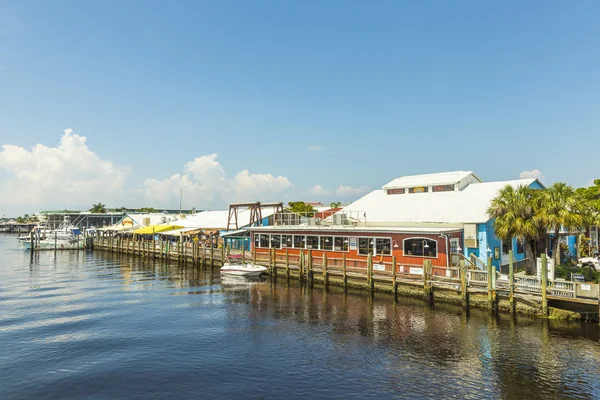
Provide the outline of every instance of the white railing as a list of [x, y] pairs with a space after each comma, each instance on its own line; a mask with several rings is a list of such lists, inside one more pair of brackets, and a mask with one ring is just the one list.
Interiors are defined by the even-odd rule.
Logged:
[[541, 294], [541, 287], [539, 279], [536, 277], [515, 277], [515, 291], [524, 293], [537, 294]]
[[568, 281], [548, 281], [548, 293], [557, 296], [573, 298], [575, 297], [575, 286], [574, 282]]
[[289, 226], [310, 227], [321, 227], [344, 226], [357, 226], [366, 222], [366, 213], [362, 211], [344, 211], [342, 210], [335, 213], [328, 213], [327, 211], [306, 213], [301, 214], [292, 212], [284, 212], [278, 213], [273, 216], [273, 224], [276, 228], [278, 226], [285, 227]]
[[467, 278], [470, 285], [472, 283], [480, 285], [483, 284], [483, 285], [487, 285], [488, 279], [488, 272], [486, 271], [471, 270], [467, 271]]

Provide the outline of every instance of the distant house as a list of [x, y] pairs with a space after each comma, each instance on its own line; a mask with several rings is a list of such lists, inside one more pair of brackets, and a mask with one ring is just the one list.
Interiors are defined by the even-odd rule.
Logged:
[[455, 171], [442, 173], [399, 177], [320, 221], [305, 220], [286, 224], [248, 228], [252, 233], [252, 242], [258, 252], [264, 252], [271, 248], [296, 254], [309, 249], [313, 250], [313, 256], [319, 257], [328, 252], [331, 257], [341, 257], [345, 254], [348, 259], [364, 260], [370, 255], [375, 256], [378, 260], [389, 263], [394, 255], [400, 265], [407, 268], [422, 266], [425, 259], [430, 259], [433, 266], [446, 267], [455, 264], [462, 257], [476, 259], [479, 266], [483, 266], [490, 255], [497, 270], [508, 263], [508, 251], [513, 250], [517, 262], [534, 255], [526, 255], [524, 243], [517, 238], [504, 242], [495, 235], [493, 221], [487, 214], [488, 208], [502, 187], [525, 185], [535, 188], [544, 188], [537, 179], [524, 179], [485, 183], [471, 171]]

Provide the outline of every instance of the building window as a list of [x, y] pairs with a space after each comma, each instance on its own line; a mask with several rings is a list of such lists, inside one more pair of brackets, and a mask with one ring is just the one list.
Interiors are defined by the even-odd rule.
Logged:
[[293, 247], [293, 243], [292, 239], [293, 239], [292, 235], [282, 235], [281, 240], [281, 247], [284, 248], [289, 248]]
[[259, 234], [258, 237], [258, 247], [263, 248], [269, 248], [269, 235], [267, 234]]
[[373, 253], [373, 245], [370, 238], [359, 238], [358, 243], [358, 254], [361, 255], [368, 255]]
[[334, 250], [339, 251], [348, 251], [348, 247], [349, 241], [348, 237], [335, 237], [334, 240]]
[[281, 248], [281, 235], [270, 235], [270, 247], [278, 249]]
[[524, 254], [524, 242], [522, 238], [517, 238], [517, 245], [516, 252], [519, 254]]
[[410, 238], [408, 239], [404, 239], [403, 244], [403, 251], [405, 256], [430, 257], [437, 258], [438, 254], [437, 249], [437, 241], [425, 238]]
[[433, 186], [432, 191], [435, 192], [454, 191], [455, 188], [454, 185], [439, 185], [437, 186]]
[[387, 192], [388, 195], [397, 194], [403, 194], [405, 193], [405, 189], [403, 188], [398, 188], [396, 189], [388, 189]]
[[305, 236], [301, 235], [294, 235], [293, 238], [293, 247], [295, 248], [299, 248], [301, 249], [306, 247], [305, 245], [306, 243]]
[[509, 252], [510, 249], [511, 251], [512, 240], [507, 240], [509, 241], [504, 240], [503, 242], [502, 240], [502, 253], [504, 254], [508, 254]]
[[375, 243], [376, 247], [376, 255], [391, 255], [391, 239], [385, 238], [377, 238]]
[[409, 193], [422, 193], [427, 192], [429, 191], [429, 187], [423, 186], [425, 187], [415, 187], [409, 188]]
[[321, 236], [320, 239], [320, 249], [323, 250], [333, 250], [333, 237], [327, 236]]
[[318, 249], [319, 247], [319, 237], [317, 236], [306, 236], [306, 248], [311, 249]]

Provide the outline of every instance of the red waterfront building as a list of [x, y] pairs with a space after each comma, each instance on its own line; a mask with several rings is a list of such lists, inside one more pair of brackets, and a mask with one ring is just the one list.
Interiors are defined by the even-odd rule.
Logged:
[[329, 258], [346, 258], [352, 260], [366, 261], [370, 253], [375, 263], [379, 261], [379, 268], [391, 269], [392, 256], [396, 257], [400, 272], [407, 272], [412, 267], [421, 267], [425, 260], [431, 260], [432, 266], [445, 268], [456, 264], [461, 256], [477, 258], [482, 265], [490, 255], [497, 269], [508, 259], [504, 253], [513, 248], [518, 261], [526, 256], [517, 239], [504, 243], [493, 233], [493, 222], [487, 214], [487, 208], [500, 189], [508, 184], [514, 187], [521, 185], [542, 186], [534, 179], [525, 179], [484, 183], [471, 171], [455, 171], [442, 173], [399, 177], [331, 215], [316, 217], [303, 217], [296, 214], [280, 213], [274, 216], [273, 225], [249, 228], [252, 243], [258, 253], [268, 253], [272, 248], [279, 254], [297, 255], [312, 250], [313, 257], [320, 257], [326, 252]]

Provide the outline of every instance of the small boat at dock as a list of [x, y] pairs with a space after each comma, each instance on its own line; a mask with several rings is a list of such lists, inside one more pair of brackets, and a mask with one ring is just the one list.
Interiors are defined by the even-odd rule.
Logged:
[[220, 270], [221, 274], [235, 275], [242, 276], [258, 276], [262, 274], [267, 272], [267, 267], [260, 265], [254, 265], [250, 263], [241, 263], [241, 255], [230, 255], [226, 257], [226, 261], [223, 265]]

